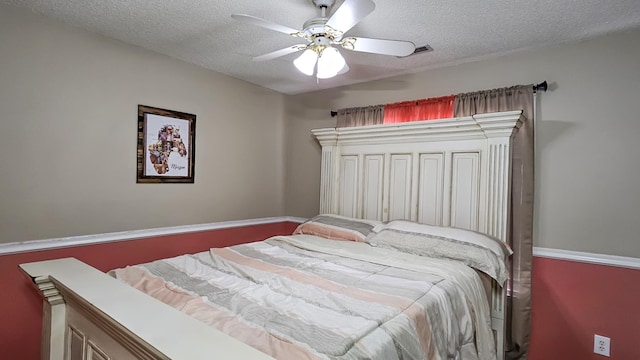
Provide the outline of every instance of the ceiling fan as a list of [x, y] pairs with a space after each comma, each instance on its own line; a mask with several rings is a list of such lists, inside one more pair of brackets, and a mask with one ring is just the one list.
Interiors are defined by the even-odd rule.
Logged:
[[256, 61], [263, 61], [273, 59], [300, 51], [304, 52], [293, 61], [297, 69], [306, 75], [311, 76], [315, 74], [318, 79], [325, 79], [348, 72], [349, 68], [337, 47], [338, 46], [346, 50], [395, 56], [407, 56], [415, 52], [415, 45], [410, 41], [391, 40], [357, 37], [344, 37], [346, 33], [375, 9], [375, 3], [370, 0], [346, 0], [327, 18], [327, 12], [334, 4], [336, 0], [312, 0], [313, 4], [321, 10], [321, 17], [311, 19], [305, 22], [301, 31], [250, 15], [242, 14], [232, 14], [232, 18], [247, 23], [283, 33], [306, 40], [307, 44], [298, 44], [252, 58]]

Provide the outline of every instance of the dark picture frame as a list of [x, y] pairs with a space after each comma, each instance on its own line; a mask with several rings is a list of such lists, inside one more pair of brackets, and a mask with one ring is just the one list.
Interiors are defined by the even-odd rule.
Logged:
[[137, 171], [137, 183], [194, 183], [195, 163], [195, 135], [196, 115], [192, 114], [143, 105], [138, 105]]

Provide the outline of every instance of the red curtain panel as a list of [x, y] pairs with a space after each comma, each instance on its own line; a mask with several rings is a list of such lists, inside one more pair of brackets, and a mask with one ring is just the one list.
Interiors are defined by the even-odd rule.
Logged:
[[384, 123], [396, 123], [414, 121], [439, 119], [452, 118], [453, 116], [455, 95], [441, 97], [424, 99], [387, 104], [384, 107]]

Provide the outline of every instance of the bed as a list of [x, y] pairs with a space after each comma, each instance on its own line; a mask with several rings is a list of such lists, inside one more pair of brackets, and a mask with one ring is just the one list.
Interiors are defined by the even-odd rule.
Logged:
[[[511, 137], [524, 120], [520, 112], [504, 112], [462, 118], [354, 128], [335, 128], [312, 130], [322, 147], [320, 203], [319, 216], [303, 223], [293, 235], [142, 264], [104, 274], [72, 258], [20, 265], [44, 295], [43, 359], [197, 359], [201, 358], [284, 359], [418, 358], [502, 359], [504, 355], [505, 309], [508, 246], [504, 246], [509, 223], [510, 155]], [[371, 224], [369, 231], [344, 231], [344, 223]], [[331, 222], [329, 235], [317, 231]], [[214, 276], [202, 282], [204, 273]]]

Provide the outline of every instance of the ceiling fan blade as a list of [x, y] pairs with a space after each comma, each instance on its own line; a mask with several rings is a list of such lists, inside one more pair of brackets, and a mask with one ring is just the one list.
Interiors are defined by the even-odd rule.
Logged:
[[378, 54], [397, 56], [407, 56], [411, 54], [415, 51], [415, 44], [409, 41], [391, 40], [377, 39], [357, 37], [350, 37], [345, 39], [342, 46], [348, 50]]
[[230, 16], [234, 19], [257, 26], [287, 34], [292, 35], [299, 33], [300, 31], [292, 28], [274, 23], [270, 21], [253, 16], [244, 14], [233, 14]]
[[305, 48], [305, 46], [303, 45], [296, 45], [278, 50], [259, 56], [253, 58], [254, 61], [264, 61], [273, 59], [287, 55], [301, 50]]
[[345, 33], [368, 15], [375, 10], [375, 3], [370, 0], [345, 0], [341, 6], [332, 14], [325, 25]]

